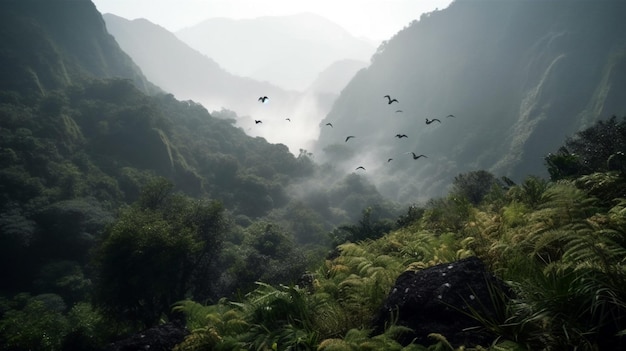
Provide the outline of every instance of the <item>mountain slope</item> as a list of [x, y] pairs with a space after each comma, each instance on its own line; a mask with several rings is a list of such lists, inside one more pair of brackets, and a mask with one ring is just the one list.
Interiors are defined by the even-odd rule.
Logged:
[[229, 72], [263, 81], [268, 81], [288, 89], [303, 90], [312, 83], [318, 73], [335, 61], [345, 59], [368, 60], [375, 49], [370, 43], [352, 36], [346, 31], [334, 23], [320, 16], [308, 13], [287, 16], [271, 16], [252, 19], [233, 20], [224, 18], [213, 18], [191, 27], [186, 28], [175, 33], [182, 40], [215, 60]]
[[112, 34], [124, 51], [128, 53], [154, 83], [182, 99], [189, 99], [200, 102], [209, 109], [216, 110], [223, 108], [234, 110], [241, 114], [254, 114], [259, 105], [255, 98], [262, 94], [267, 95], [282, 101], [293, 99], [294, 94], [267, 83], [237, 76], [227, 72], [223, 69], [212, 59], [193, 49], [179, 39], [175, 35], [163, 28], [144, 19], [129, 20], [110, 14], [103, 14], [108, 32]]
[[[143, 19], [129, 20], [110, 14], [104, 14], [104, 19], [108, 30], [116, 39], [122, 47], [142, 69], [150, 80], [180, 99], [189, 99], [199, 102], [209, 110], [221, 110], [222, 108], [236, 112], [238, 124], [250, 135], [263, 137], [274, 143], [282, 143], [288, 146], [293, 154], [298, 154], [299, 149], [309, 149], [311, 141], [318, 137], [318, 125], [330, 108], [339, 92], [348, 82], [357, 70], [368, 64], [362, 61], [345, 60], [334, 63], [319, 75], [315, 83], [303, 92], [286, 91], [272, 84], [231, 74], [222, 69], [214, 60], [191, 48], [170, 32], [159, 26]], [[259, 96], [267, 96], [271, 99], [263, 105], [257, 100]], [[255, 124], [254, 120], [261, 120], [262, 124]], [[290, 118], [291, 122], [287, 123], [286, 118]]]
[[[626, 4], [616, 1], [490, 2], [459, 0], [446, 9], [423, 16], [381, 46], [367, 69], [360, 71], [344, 90], [323, 123], [332, 122], [335, 128], [323, 128], [315, 152], [348, 170], [360, 165], [373, 170], [381, 189], [389, 195], [408, 201], [440, 195], [457, 174], [473, 170], [484, 169], [519, 180], [527, 174], [543, 174], [543, 156], [561, 145], [565, 137], [598, 119], [626, 113], [626, 102], [621, 98], [626, 88], [626, 38], [617, 30]], [[409, 152], [428, 155], [428, 159], [412, 160]], [[442, 123], [424, 124], [425, 118], [439, 118]], [[396, 98], [400, 103], [387, 104], [386, 93]], [[356, 135], [354, 142], [344, 143], [345, 135]], [[396, 133], [408, 134], [406, 139], [393, 138]]]
[[3, 23], [0, 39], [3, 44], [0, 54], [0, 90], [9, 90], [14, 89], [39, 93], [77, 83], [89, 77], [105, 78], [118, 77], [130, 79], [146, 93], [157, 89], [145, 79], [138, 68], [127, 55], [120, 50], [116, 42], [106, 31], [103, 20], [94, 5], [89, 0], [65, 1], [54, 0], [48, 1], [18, 1], [8, 0], [0, 2], [0, 22]]

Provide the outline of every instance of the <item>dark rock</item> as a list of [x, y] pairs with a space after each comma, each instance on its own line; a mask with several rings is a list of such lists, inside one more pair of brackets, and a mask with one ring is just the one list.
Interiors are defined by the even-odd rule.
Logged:
[[483, 263], [476, 256], [451, 263], [442, 264], [418, 271], [406, 271], [399, 276], [386, 301], [374, 320], [374, 333], [380, 334], [393, 317], [397, 317], [396, 324], [411, 328], [414, 332], [402, 334], [398, 341], [404, 345], [412, 342], [424, 345], [433, 344], [433, 340], [428, 338], [428, 334], [435, 333], [443, 335], [454, 346], [466, 345], [470, 346], [491, 344], [495, 337], [487, 331], [473, 318], [463, 313], [469, 313], [470, 307], [478, 311], [483, 315], [495, 316], [496, 312], [492, 302], [492, 291], [508, 292], [501, 296], [510, 296], [510, 290], [492, 274], [487, 271]]
[[133, 335], [128, 338], [109, 345], [106, 351], [132, 351], [139, 350], [162, 351], [170, 351], [178, 344], [182, 342], [189, 333], [183, 324], [179, 322], [171, 322], [153, 327], [137, 334]]

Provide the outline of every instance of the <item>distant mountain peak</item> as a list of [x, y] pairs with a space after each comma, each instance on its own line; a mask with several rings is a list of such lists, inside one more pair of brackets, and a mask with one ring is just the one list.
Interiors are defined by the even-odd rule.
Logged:
[[368, 61], [377, 48], [371, 43], [354, 37], [344, 28], [322, 16], [307, 12], [284, 16], [268, 16], [235, 20], [222, 18], [210, 18], [194, 26], [186, 28], [175, 33], [179, 38], [192, 47], [212, 58], [229, 71], [235, 74], [273, 83], [283, 88], [302, 91], [312, 84], [320, 72], [335, 61], [349, 59]]

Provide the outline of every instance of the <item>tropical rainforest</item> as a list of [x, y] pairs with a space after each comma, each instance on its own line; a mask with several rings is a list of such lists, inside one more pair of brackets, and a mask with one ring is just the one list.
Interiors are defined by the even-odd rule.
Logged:
[[[572, 134], [542, 158], [546, 176], [530, 175], [517, 181], [481, 168], [455, 174], [446, 193], [426, 201], [401, 204], [384, 197], [367, 177], [359, 173], [345, 174], [331, 163], [316, 162], [315, 155], [303, 148], [296, 156], [284, 145], [248, 136], [237, 124], [236, 111], [210, 112], [194, 101], [181, 101], [152, 84], [106, 31], [103, 19], [89, 0], [55, 1], [2, 1], [0, 15], [0, 259], [0, 350], [104, 350], [114, 341], [171, 320], [184, 320], [189, 334], [174, 350], [594, 350], [623, 348], [626, 321], [626, 118], [608, 115]], [[496, 314], [471, 313], [478, 328], [493, 334], [493, 341], [483, 345], [454, 345], [433, 329], [429, 344], [401, 343], [398, 338], [407, 328], [393, 323], [377, 334], [371, 324], [400, 273], [476, 256], [513, 292], [508, 296], [493, 292]]]

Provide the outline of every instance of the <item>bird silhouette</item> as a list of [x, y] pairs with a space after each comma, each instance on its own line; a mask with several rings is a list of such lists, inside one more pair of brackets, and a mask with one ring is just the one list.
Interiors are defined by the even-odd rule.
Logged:
[[263, 122], [260, 120], [255, 120], [255, 124], [258, 124]]
[[446, 116], [447, 118], [450, 117], [456, 118], [457, 117], [451, 114]]
[[407, 138], [409, 137], [405, 134], [396, 134], [395, 138], [396, 137], [400, 139], [403, 138]]
[[435, 118], [434, 118], [431, 120], [430, 121], [427, 117], [426, 119], [426, 123], [427, 125], [432, 123], [436, 121], [440, 123], [442, 122], [439, 119]]
[[333, 125], [330, 123], [326, 123], [325, 125], [330, 126], [332, 129]]
[[403, 112], [403, 110], [396, 110], [395, 113], [399, 113]]
[[346, 137], [345, 141], [346, 143], [349, 139], [354, 138], [356, 137], [354, 136], [349, 136], [347, 137]]
[[356, 170], [361, 169], [365, 170], [366, 169], [362, 166], [360, 166], [355, 169]]
[[428, 158], [428, 157], [422, 154], [418, 155], [417, 155], [413, 152], [411, 152], [412, 155], [414, 160], [416, 160], [422, 157], [427, 158]]
[[393, 158], [389, 158], [387, 161], [388, 163], [393, 160]]
[[262, 96], [258, 98], [258, 102], [259, 101], [263, 103], [265, 103], [268, 98], [267, 96]]
[[286, 118], [287, 121], [291, 122], [291, 119], [290, 118]]
[[386, 95], [383, 97], [388, 99], [388, 104], [392, 104], [394, 102], [398, 102], [398, 100], [394, 98], [393, 100], [389, 95]]

